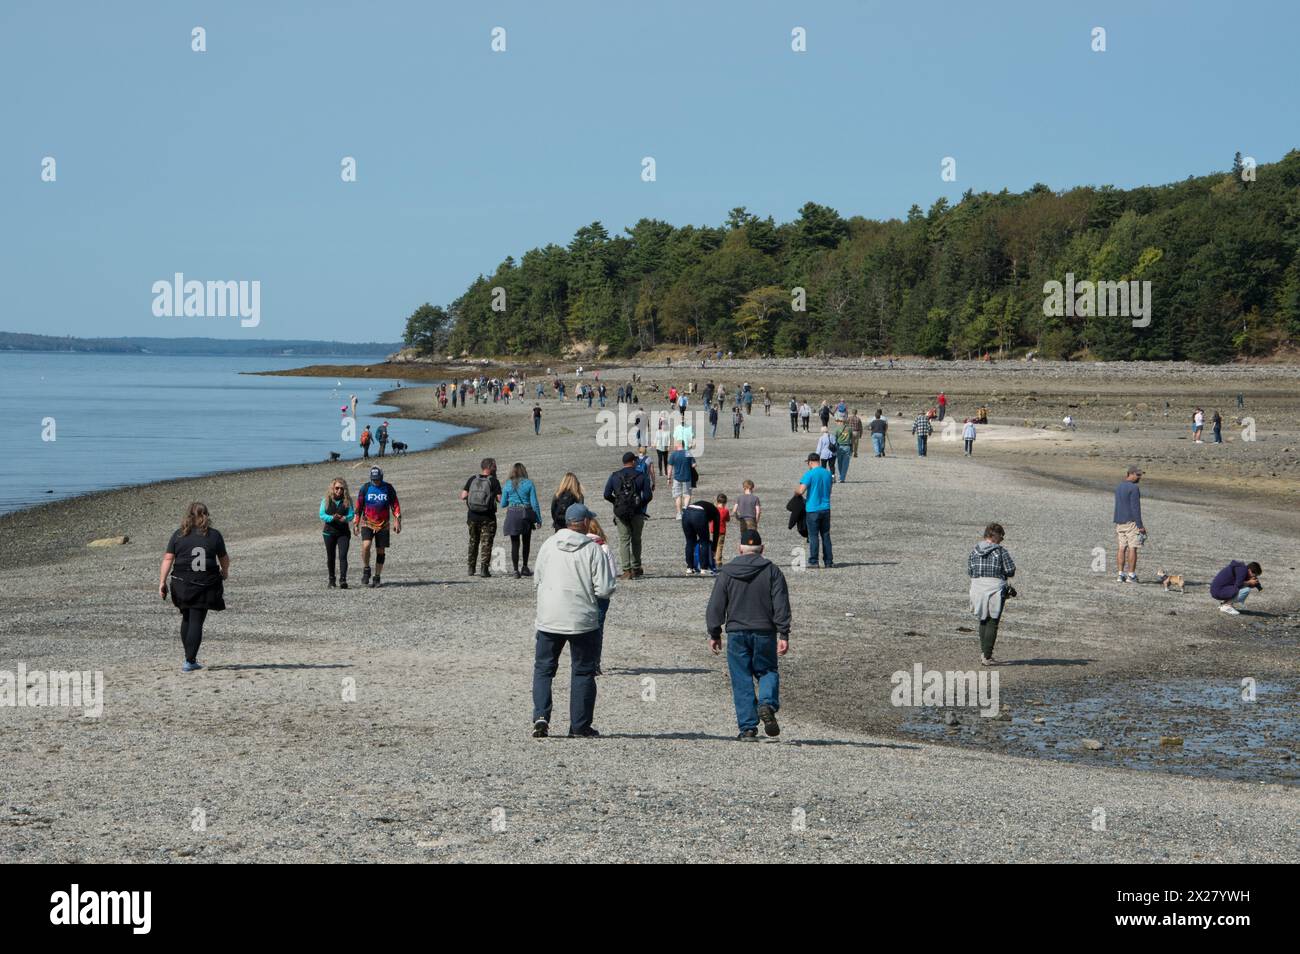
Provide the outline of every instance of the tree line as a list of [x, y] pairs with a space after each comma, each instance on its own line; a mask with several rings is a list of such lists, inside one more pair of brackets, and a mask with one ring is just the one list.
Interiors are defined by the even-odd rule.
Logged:
[[[942, 197], [925, 211], [914, 204], [904, 220], [872, 221], [809, 201], [794, 221], [780, 224], [736, 207], [721, 226], [680, 226], [645, 218], [613, 237], [599, 221], [581, 227], [566, 246], [550, 244], [504, 260], [490, 275], [481, 275], [449, 306], [422, 305], [407, 321], [405, 344], [423, 352], [486, 355], [559, 354], [573, 347], [593, 347], [622, 358], [666, 343], [747, 354], [804, 355], [916, 354], [934, 357], [974, 357], [1033, 349], [1044, 357], [1217, 362], [1268, 353], [1300, 336], [1300, 151], [1293, 150], [1277, 163], [1255, 166], [1237, 154], [1230, 170], [1170, 184], [1129, 189], [1083, 186], [1058, 193], [1039, 183], [1023, 193], [965, 193], [955, 206]], [[1044, 308], [1046, 283], [1067, 281], [1151, 283], [1151, 320], [1142, 328], [1121, 317]]]

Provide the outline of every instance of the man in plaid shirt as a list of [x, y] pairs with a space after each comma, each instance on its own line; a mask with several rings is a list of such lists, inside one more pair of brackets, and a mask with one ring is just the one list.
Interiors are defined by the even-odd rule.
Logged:
[[932, 425], [927, 413], [923, 411], [916, 418], [912, 427], [912, 433], [916, 435], [918, 456], [925, 457], [927, 453], [928, 438], [933, 429]]

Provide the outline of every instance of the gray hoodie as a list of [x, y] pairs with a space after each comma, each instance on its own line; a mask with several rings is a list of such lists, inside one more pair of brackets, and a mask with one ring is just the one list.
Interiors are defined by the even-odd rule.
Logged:
[[599, 608], [597, 600], [610, 598], [615, 588], [615, 578], [605, 554], [600, 547], [584, 534], [565, 528], [558, 531], [544, 542], [539, 550], [534, 567], [537, 602], [535, 625], [539, 631], [564, 635], [578, 635], [599, 629]]
[[743, 554], [722, 567], [716, 579], [706, 612], [706, 624], [710, 638], [719, 638], [725, 623], [728, 632], [744, 631], [775, 632], [788, 639], [791, 622], [791, 611], [787, 583], [781, 569], [760, 554]]

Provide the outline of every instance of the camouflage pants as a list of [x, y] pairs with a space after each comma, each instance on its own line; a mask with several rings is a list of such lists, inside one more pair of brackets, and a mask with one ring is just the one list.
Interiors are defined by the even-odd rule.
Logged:
[[490, 569], [493, 546], [497, 528], [497, 521], [493, 519], [488, 521], [481, 521], [469, 520], [468, 525], [468, 568], [472, 573], [476, 566], [476, 554], [478, 557], [478, 564], [484, 572]]

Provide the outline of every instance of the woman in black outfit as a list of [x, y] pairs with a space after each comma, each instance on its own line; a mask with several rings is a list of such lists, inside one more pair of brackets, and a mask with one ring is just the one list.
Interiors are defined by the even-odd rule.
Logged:
[[567, 526], [565, 515], [568, 507], [574, 503], [584, 502], [584, 494], [577, 477], [571, 472], [567, 472], [562, 480], [553, 498], [551, 505], [551, 512], [553, 520], [553, 529], [557, 531], [563, 529]]
[[183, 673], [204, 668], [196, 661], [204, 624], [208, 610], [224, 611], [223, 582], [228, 576], [230, 561], [222, 535], [210, 525], [210, 518], [205, 503], [195, 502], [189, 505], [179, 528], [171, 537], [161, 562], [159, 581], [160, 597], [166, 599], [170, 587], [173, 604], [181, 611], [181, 637], [184, 649]]
[[351, 536], [350, 524], [354, 515], [353, 503], [346, 481], [342, 478], [335, 478], [321, 501], [319, 512], [326, 552], [328, 575], [328, 586], [333, 589], [336, 584], [336, 559], [338, 566], [338, 584], [340, 589], [347, 589], [348, 554]]

